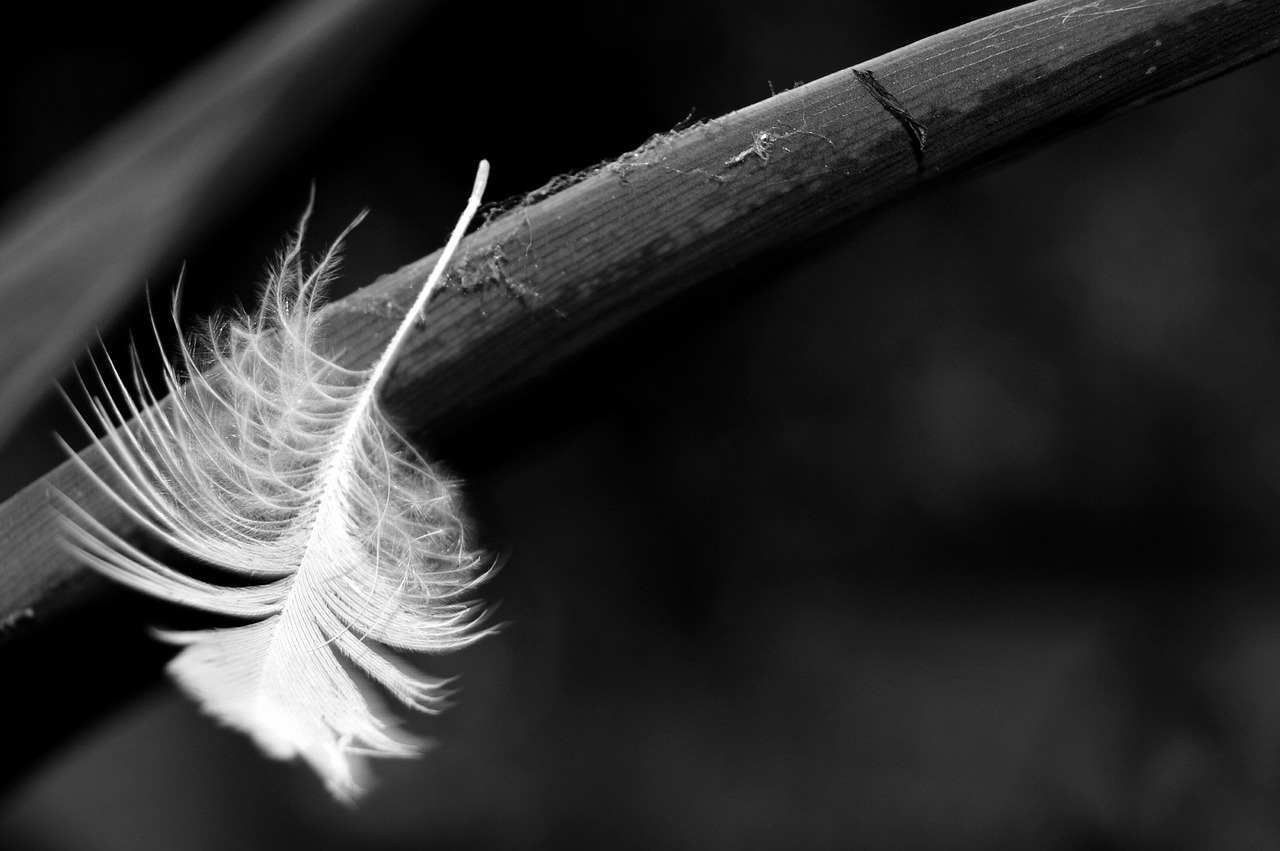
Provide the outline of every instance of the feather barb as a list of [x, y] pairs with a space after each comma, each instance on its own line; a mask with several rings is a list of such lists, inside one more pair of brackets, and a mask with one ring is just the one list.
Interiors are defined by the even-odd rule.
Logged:
[[187, 575], [147, 553], [62, 496], [64, 542], [84, 563], [119, 582], [166, 600], [249, 621], [242, 626], [160, 634], [183, 649], [168, 666], [171, 674], [213, 717], [250, 735], [270, 756], [305, 759], [339, 800], [352, 800], [362, 792], [362, 758], [414, 756], [421, 744], [398, 730], [369, 681], [415, 711], [434, 712], [442, 707], [445, 683], [415, 671], [385, 648], [422, 652], [458, 649], [482, 636], [483, 610], [468, 597], [484, 576], [483, 555], [471, 548], [454, 484], [432, 467], [387, 419], [378, 402], [379, 384], [444, 275], [480, 203], [489, 169], [482, 161], [467, 205], [423, 288], [378, 360], [369, 370], [347, 370], [318, 351], [318, 301], [336, 266], [340, 239], [309, 269], [301, 254], [306, 215], [275, 269], [256, 312], [210, 323], [204, 336], [180, 337], [178, 356], [164, 368], [162, 403], [133, 356], [128, 380], [109, 359], [93, 367], [106, 393], [93, 400], [81, 423], [95, 422], [107, 434], [95, 438], [106, 461], [101, 474], [80, 461], [86, 473], [145, 531], [174, 550], [228, 572], [236, 581], [227, 587]]

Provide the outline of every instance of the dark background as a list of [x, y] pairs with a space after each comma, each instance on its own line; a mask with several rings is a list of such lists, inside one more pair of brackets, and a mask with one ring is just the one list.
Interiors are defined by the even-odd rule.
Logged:
[[[1280, 170], [1280, 65], [1273, 59], [891, 208], [781, 258], [769, 284], [711, 306], [699, 321], [651, 327], [608, 352], [593, 378], [508, 410], [505, 430], [447, 448], [484, 540], [507, 564], [485, 593], [509, 624], [500, 636], [423, 667], [462, 678], [456, 707], [409, 724], [439, 742], [421, 761], [377, 763], [380, 787], [354, 812], [334, 805], [304, 768], [263, 760], [247, 739], [219, 728], [163, 684], [65, 745], [0, 804], [0, 848], [17, 849], [282, 848], [1248, 848], [1280, 845]], [[678, 2], [486, 6], [438, 0], [329, 125], [251, 190], [249, 201], [147, 277], [165, 290], [185, 259], [192, 313], [246, 297], [317, 182], [317, 245], [366, 205], [374, 214], [348, 241], [345, 283], [356, 287], [436, 248], [456, 215], [480, 156], [494, 163], [490, 197], [510, 196], [632, 148], [689, 116], [712, 117], [999, 8], [987, 2]], [[250, 22], [265, 6], [219, 2], [156, 16], [119, 8], [34, 7], [34, 24], [0, 37], [0, 196], [9, 197]], [[69, 421], [48, 402], [0, 455], [0, 486], [9, 494], [61, 460], [48, 433]]]

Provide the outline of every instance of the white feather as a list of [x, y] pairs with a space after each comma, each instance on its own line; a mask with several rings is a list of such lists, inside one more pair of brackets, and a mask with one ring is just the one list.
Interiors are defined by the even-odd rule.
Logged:
[[420, 746], [381, 712], [375, 695], [350, 675], [354, 666], [410, 708], [429, 712], [440, 708], [443, 682], [419, 674], [376, 645], [415, 651], [451, 651], [479, 638], [480, 610], [466, 598], [481, 576], [481, 556], [469, 548], [453, 485], [434, 471], [384, 416], [376, 397], [382, 378], [443, 274], [478, 206], [489, 166], [482, 161], [471, 199], [430, 277], [378, 362], [368, 371], [347, 370], [317, 352], [318, 299], [335, 264], [337, 243], [310, 272], [302, 266], [302, 225], [266, 288], [258, 313], [211, 324], [207, 338], [179, 341], [181, 369], [168, 363], [163, 381], [170, 397], [160, 405], [133, 358], [134, 400], [111, 361], [98, 377], [120, 389], [94, 401], [94, 418], [109, 433], [99, 441], [110, 469], [105, 478], [83, 469], [146, 530], [172, 548], [237, 575], [230, 588], [206, 582], [168, 567], [64, 498], [65, 541], [86, 564], [134, 588], [174, 602], [253, 621], [241, 627], [161, 634], [185, 647], [169, 666], [170, 673], [212, 716], [251, 735], [268, 754], [280, 758], [301, 757], [315, 769], [337, 798], [350, 800], [359, 794], [361, 756], [411, 756]]

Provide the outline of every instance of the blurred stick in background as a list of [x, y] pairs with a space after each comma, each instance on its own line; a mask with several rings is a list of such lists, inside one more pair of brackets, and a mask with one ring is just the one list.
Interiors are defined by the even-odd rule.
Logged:
[[22, 416], [80, 354], [95, 328], [106, 327], [138, 293], [146, 274], [160, 258], [170, 259], [234, 205], [262, 174], [345, 102], [344, 97], [414, 15], [430, 4], [410, 0], [327, 0], [291, 4], [272, 11], [259, 25], [111, 129], [0, 213], [0, 446], [5, 442]]
[[[721, 272], [935, 182], [1266, 56], [1280, 45], [1275, 3], [1176, 0], [1160, 4], [1039, 2], [982, 19], [782, 94], [722, 118], [658, 137], [617, 160], [525, 198], [466, 242], [452, 289], [433, 306], [428, 328], [408, 348], [387, 391], [389, 405], [419, 429], [450, 440], [575, 357]], [[61, 699], [29, 684], [58, 666], [58, 653], [94, 638], [91, 653], [123, 688], [154, 671], [161, 654], [120, 655], [121, 636], [138, 628], [131, 616], [103, 612], [123, 598], [60, 553], [45, 494], [51, 485], [63, 490], [124, 535], [130, 527], [65, 465], [0, 507], [0, 559], [0, 663], [18, 694], [33, 695], [31, 715], [42, 716]], [[427, 257], [328, 309], [332, 345], [352, 367], [364, 365], [384, 344], [433, 258]], [[67, 715], [93, 717], [111, 697], [106, 691], [86, 695], [81, 681]], [[493, 289], [506, 295], [476, 308], [476, 293]], [[43, 726], [64, 736], [64, 727], [48, 719]]]

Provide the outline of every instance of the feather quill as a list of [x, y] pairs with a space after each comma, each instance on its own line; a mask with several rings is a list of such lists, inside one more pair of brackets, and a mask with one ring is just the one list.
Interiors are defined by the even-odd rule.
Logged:
[[108, 472], [84, 471], [144, 529], [175, 550], [235, 574], [236, 584], [226, 587], [186, 575], [157, 560], [63, 497], [64, 541], [84, 563], [127, 585], [169, 601], [251, 621], [231, 628], [161, 633], [161, 637], [185, 647], [168, 667], [175, 680], [218, 720], [248, 733], [271, 757], [305, 759], [337, 798], [352, 801], [362, 792], [363, 758], [415, 756], [421, 743], [399, 731], [357, 670], [410, 708], [430, 713], [441, 708], [444, 682], [422, 675], [379, 646], [415, 651], [448, 651], [480, 638], [482, 610], [467, 597], [483, 576], [482, 556], [469, 547], [453, 484], [433, 470], [387, 419], [378, 402], [379, 385], [443, 275], [480, 203], [489, 165], [481, 161], [471, 198], [430, 276], [381, 356], [370, 370], [347, 370], [318, 352], [318, 299], [333, 271], [341, 239], [308, 271], [301, 256], [306, 216], [267, 285], [258, 312], [215, 323], [197, 340], [180, 337], [178, 363], [167, 363], [163, 381], [170, 398], [159, 404], [133, 353], [134, 398], [114, 363], [94, 367], [108, 392], [92, 401], [92, 417], [107, 433], [95, 440], [104, 451]]

